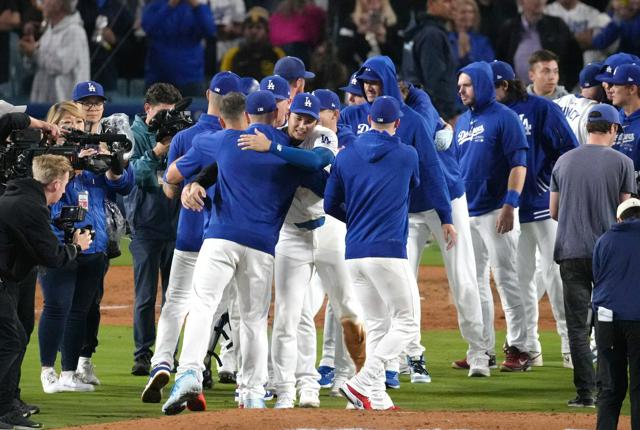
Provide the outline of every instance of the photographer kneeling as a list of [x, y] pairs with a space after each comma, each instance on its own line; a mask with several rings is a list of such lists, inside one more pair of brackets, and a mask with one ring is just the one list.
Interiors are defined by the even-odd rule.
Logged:
[[[79, 150], [79, 160], [85, 160], [83, 169], [66, 186], [64, 197], [51, 208], [52, 220], [58, 218], [64, 206], [78, 206], [86, 210], [84, 220], [74, 223], [72, 228], [85, 228], [95, 230], [94, 243], [72, 263], [62, 268], [40, 270], [39, 277], [44, 298], [44, 307], [39, 324], [39, 341], [42, 370], [41, 381], [45, 393], [54, 393], [64, 391], [94, 391], [94, 386], [81, 381], [76, 372], [79, 356], [84, 340], [87, 312], [94, 301], [105, 270], [108, 239], [104, 201], [108, 197], [114, 200], [116, 193], [124, 195], [129, 193], [133, 185], [133, 174], [130, 168], [125, 169], [122, 154], [109, 154], [100, 144], [100, 149], [88, 148]], [[60, 125], [71, 124], [75, 128], [84, 129], [84, 112], [73, 102], [62, 102], [52, 107], [47, 118], [49, 122]], [[54, 232], [61, 242], [65, 242], [65, 229], [54, 221]], [[59, 380], [54, 368], [57, 351], [61, 351], [61, 372]]]
[[43, 155], [34, 158], [32, 165], [33, 178], [17, 179], [9, 182], [5, 192], [0, 198], [0, 398], [0, 428], [10, 429], [16, 426], [31, 428], [38, 425], [23, 416], [21, 412], [12, 409], [19, 371], [26, 348], [26, 335], [17, 315], [16, 304], [13, 291], [17, 283], [27, 276], [33, 267], [37, 265], [54, 268], [60, 268], [75, 260], [80, 252], [89, 249], [92, 241], [88, 232], [81, 233], [78, 229], [73, 234], [73, 243], [60, 245], [50, 227], [50, 213], [47, 206], [57, 203], [64, 192], [72, 170], [70, 162], [64, 156]]

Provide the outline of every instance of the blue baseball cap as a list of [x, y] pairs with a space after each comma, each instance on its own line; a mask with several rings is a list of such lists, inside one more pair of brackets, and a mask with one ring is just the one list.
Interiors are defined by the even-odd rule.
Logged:
[[604, 61], [599, 74], [595, 76], [596, 81], [605, 82], [605, 79], [610, 78], [617, 67], [623, 64], [640, 64], [640, 60], [637, 56], [630, 54], [621, 52], [610, 56]]
[[616, 67], [612, 76], [605, 79], [604, 82], [614, 85], [640, 85], [640, 66], [633, 64], [623, 64], [617, 67]]
[[588, 123], [603, 121], [615, 124], [621, 125], [620, 117], [619, 112], [612, 106], [604, 103], [600, 103], [593, 106], [590, 110], [588, 114]]
[[291, 104], [290, 112], [298, 114], [303, 114], [310, 115], [318, 121], [321, 102], [317, 97], [312, 94], [308, 93], [298, 93], [294, 98]]
[[240, 79], [238, 75], [232, 72], [227, 71], [223, 72], [220, 72], [213, 76], [208, 89], [217, 94], [221, 95], [225, 95], [231, 92], [237, 92], [241, 93], [242, 89]]
[[246, 112], [250, 114], [257, 115], [273, 112], [276, 110], [276, 101], [274, 96], [271, 92], [262, 90], [258, 90], [248, 95], [246, 102]]
[[312, 95], [316, 96], [320, 103], [320, 110], [339, 110], [341, 105], [339, 98], [333, 91], [326, 89], [317, 89], [312, 92]]
[[356, 76], [357, 80], [370, 81], [382, 81], [382, 79], [379, 74], [370, 68], [368, 67], [362, 67], [356, 74]]
[[241, 77], [240, 80], [240, 84], [242, 93], [246, 96], [256, 91], [261, 88], [260, 87], [259, 82], [255, 79], [251, 77]]
[[493, 75], [494, 84], [498, 82], [503, 80], [510, 81], [515, 79], [515, 74], [513, 69], [510, 64], [503, 61], [496, 60], [490, 63]]
[[72, 97], [73, 101], [78, 101], [86, 97], [94, 96], [99, 97], [105, 100], [107, 99], [104, 94], [104, 90], [102, 85], [94, 81], [84, 81], [76, 84], [73, 90]]
[[358, 96], [362, 97], [363, 96], [362, 89], [358, 83], [357, 77], [356, 76], [358, 72], [354, 72], [351, 76], [349, 81], [347, 85], [343, 87], [338, 88], [345, 92], [351, 93]]
[[286, 56], [277, 61], [274, 68], [274, 74], [282, 77], [289, 81], [291, 81], [299, 78], [310, 79], [315, 77], [314, 73], [305, 70], [305, 64], [301, 59], [291, 56]]
[[274, 96], [277, 100], [284, 100], [290, 98], [290, 87], [288, 81], [282, 77], [277, 75], [274, 75], [263, 78], [260, 82], [260, 89], [272, 92]]
[[589, 63], [582, 69], [579, 75], [579, 84], [581, 88], [589, 88], [594, 86], [598, 86], [600, 83], [596, 80], [596, 76], [599, 74], [602, 67], [602, 63]]
[[393, 97], [389, 96], [379, 96], [374, 101], [371, 106], [369, 114], [372, 122], [381, 123], [391, 123], [403, 116], [401, 111], [399, 102]]

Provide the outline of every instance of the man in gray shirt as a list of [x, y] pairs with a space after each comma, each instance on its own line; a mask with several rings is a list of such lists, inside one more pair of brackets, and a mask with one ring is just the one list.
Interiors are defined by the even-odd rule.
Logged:
[[633, 161], [611, 147], [621, 126], [618, 112], [611, 106], [599, 103], [590, 110], [587, 121], [588, 143], [566, 153], [559, 158], [552, 172], [550, 207], [551, 216], [558, 221], [554, 258], [559, 264], [563, 283], [565, 307], [569, 341], [574, 370], [574, 383], [578, 396], [567, 403], [571, 407], [595, 407], [594, 400], [595, 378], [589, 341], [591, 325], [588, 317], [593, 283], [592, 266], [593, 249], [598, 238], [616, 222], [616, 207], [636, 191]]

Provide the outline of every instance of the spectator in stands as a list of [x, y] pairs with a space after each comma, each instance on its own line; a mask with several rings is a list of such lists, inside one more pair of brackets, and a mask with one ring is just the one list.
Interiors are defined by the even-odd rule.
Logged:
[[242, 40], [243, 30], [243, 24], [246, 14], [246, 9], [244, 1], [230, 0], [217, 0], [209, 2], [214, 18], [216, 26], [216, 36], [213, 38], [207, 38], [205, 52], [205, 76], [212, 76], [218, 72], [218, 66], [224, 54], [230, 49], [238, 46]]
[[[579, 0], [559, 0], [545, 7], [545, 13], [562, 19], [580, 42], [580, 39], [585, 32], [590, 35], [598, 32], [608, 24], [611, 19], [607, 14], [601, 12], [597, 9], [584, 3]], [[602, 50], [586, 50], [583, 54], [584, 64], [605, 60], [607, 54]]]
[[497, 46], [500, 28], [504, 23], [513, 18], [518, 16], [518, 11], [517, 2], [513, 0], [476, 0], [478, 5], [481, 18], [480, 21], [480, 33], [488, 36], [493, 47]]
[[529, 67], [528, 78], [531, 83], [527, 87], [527, 93], [544, 97], [553, 100], [557, 99], [570, 93], [564, 87], [558, 84], [559, 80], [559, 60], [556, 54], [547, 50], [541, 50], [533, 53], [529, 59]]
[[449, 37], [452, 47], [453, 52], [457, 54], [458, 61], [457, 68], [461, 68], [472, 62], [481, 61], [485, 61], [489, 62], [495, 60], [495, 55], [488, 37], [478, 33], [480, 22], [480, 16], [478, 6], [475, 0], [457, 0], [455, 4], [454, 22], [454, 31], [449, 32]]
[[259, 81], [265, 77], [273, 74], [275, 63], [281, 58], [285, 56], [284, 52], [281, 48], [272, 46], [269, 40], [269, 14], [267, 10], [261, 7], [255, 7], [249, 10], [243, 24], [243, 33], [244, 39], [239, 46], [228, 50], [222, 59], [220, 67], [220, 71], [232, 71], [240, 76], [247, 77], [252, 77]]
[[338, 50], [338, 57], [348, 70], [356, 70], [368, 58], [379, 55], [387, 55], [397, 64], [400, 60], [402, 39], [398, 32], [400, 29], [397, 24], [397, 16], [389, 0], [356, 0], [353, 12], [345, 17], [343, 21], [338, 23], [339, 29], [337, 42]]
[[336, 88], [344, 83], [348, 78], [348, 71], [345, 66], [340, 60], [337, 55], [338, 49], [334, 42], [329, 39], [327, 39], [315, 48], [311, 56], [309, 67], [316, 75], [315, 79], [311, 82], [307, 92], [311, 91], [311, 89], [326, 88]]
[[273, 45], [281, 47], [287, 55], [299, 57], [307, 64], [311, 61], [311, 54], [316, 46], [323, 40], [326, 27], [326, 13], [311, 0], [282, 0], [269, 20], [270, 30], [270, 40]]
[[89, 44], [91, 55], [91, 76], [93, 80], [101, 82], [103, 87], [107, 91], [116, 91], [118, 75], [118, 57], [127, 51], [120, 50], [120, 45], [127, 43], [129, 32], [134, 23], [133, 18], [126, 5], [122, 0], [84, 0], [78, 4], [78, 10], [83, 20], [86, 33], [90, 37]]
[[[20, 19], [21, 19], [18, 7], [18, 0], [0, 0], [0, 50], [3, 54], [4, 60], [0, 65], [0, 85], [1, 85], [9, 81], [10, 75], [10, 63], [9, 59], [10, 47], [10, 32], [20, 27]], [[3, 91], [0, 87], [0, 96]]]
[[208, 5], [197, 0], [153, 0], [145, 6], [142, 17], [142, 26], [147, 36], [147, 47], [145, 71], [145, 85], [149, 86], [157, 82], [164, 82], [174, 84], [184, 96], [201, 96], [204, 91], [204, 57], [203, 38], [214, 36], [216, 29], [212, 13]]
[[89, 80], [90, 71], [88, 41], [80, 15], [76, 10], [77, 0], [44, 0], [42, 7], [43, 15], [47, 23], [47, 28], [37, 43], [33, 34], [24, 35], [20, 41], [20, 49], [28, 62], [35, 70], [35, 74], [30, 97], [31, 102], [46, 103], [53, 104], [66, 99], [71, 92], [76, 82]]
[[612, 7], [613, 18], [603, 30], [595, 36], [591, 33], [583, 34], [580, 40], [583, 45], [594, 49], [605, 49], [618, 40], [620, 42], [616, 51], [629, 53], [635, 55], [640, 55], [640, 6], [637, 1], [633, 1], [613, 0]]
[[572, 88], [576, 85], [579, 72], [582, 67], [582, 53], [573, 35], [565, 23], [559, 18], [543, 14], [547, 0], [519, 0], [522, 10], [522, 14], [505, 23], [501, 28], [499, 40], [496, 46], [496, 57], [513, 65], [517, 78], [529, 84], [529, 65], [528, 60], [533, 53], [542, 49], [548, 49], [556, 53], [563, 68], [562, 72], [563, 82], [568, 88]]

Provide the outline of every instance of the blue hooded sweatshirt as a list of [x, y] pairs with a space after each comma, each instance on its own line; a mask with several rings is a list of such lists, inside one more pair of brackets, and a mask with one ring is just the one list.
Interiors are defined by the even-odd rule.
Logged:
[[620, 118], [622, 125], [623, 131], [616, 139], [613, 149], [614, 149], [626, 155], [633, 160], [634, 166], [634, 170], [639, 173], [640, 169], [640, 110], [634, 112], [628, 116], [625, 114], [623, 108], [620, 111]]
[[527, 166], [526, 162], [528, 145], [522, 124], [516, 113], [504, 105], [495, 101], [495, 92], [492, 69], [487, 62], [476, 62], [460, 70], [471, 78], [475, 97], [474, 105], [460, 116], [456, 124], [452, 145], [456, 145], [461, 172], [464, 179], [470, 216], [480, 216], [502, 207], [506, 195], [509, 174], [512, 168], [518, 166]]
[[[179, 215], [176, 242], [176, 249], [182, 251], [199, 252], [202, 242], [204, 220], [204, 216], [203, 212], [198, 212], [187, 209], [181, 206]], [[168, 155], [167, 165], [171, 165], [175, 160], [184, 155], [189, 151], [195, 138], [203, 132], [215, 132], [221, 130], [222, 128], [217, 117], [209, 114], [202, 114], [197, 123], [193, 126], [176, 134], [172, 140]], [[192, 181], [195, 175], [193, 175], [184, 180], [182, 186]]]
[[551, 101], [535, 95], [528, 95], [526, 99], [507, 104], [519, 117], [523, 125], [529, 148], [527, 155], [527, 169], [525, 182], [520, 200], [519, 221], [524, 223], [549, 219], [550, 183], [552, 170], [559, 156], [572, 149], [576, 148], [579, 144], [560, 107]]
[[336, 134], [338, 138], [338, 146], [339, 148], [347, 146], [351, 144], [356, 139], [356, 135], [353, 132], [350, 127], [340, 124], [342, 125], [338, 125]]
[[[416, 213], [434, 209], [438, 214], [442, 224], [452, 224], [450, 198], [444, 176], [442, 166], [437, 155], [433, 139], [434, 125], [429, 126], [423, 118], [415, 111], [404, 103], [398, 86], [395, 67], [389, 57], [383, 56], [376, 56], [367, 60], [356, 74], [356, 79], [368, 68], [379, 76], [382, 83], [382, 94], [396, 98], [400, 104], [403, 115], [400, 119], [400, 125], [397, 131], [398, 136], [403, 143], [413, 146], [418, 151], [420, 174], [420, 185], [411, 191], [409, 213]], [[354, 133], [359, 134], [369, 130], [368, 117], [371, 103], [365, 103], [355, 106], [350, 106], [342, 110], [340, 115], [339, 124], [347, 125], [351, 127]], [[360, 86], [364, 84], [359, 80]]]
[[640, 274], [640, 268], [637, 257], [640, 253], [640, 220], [633, 218], [614, 225], [597, 240], [593, 255], [593, 269], [594, 285], [592, 301], [594, 312], [600, 306], [604, 307], [613, 311], [613, 320], [619, 320], [640, 321], [640, 293], [638, 281]]
[[415, 149], [402, 143], [397, 135], [392, 136], [385, 132], [370, 130], [359, 136], [356, 141], [338, 153], [333, 165], [325, 191], [324, 208], [326, 213], [345, 222], [347, 229], [345, 258], [350, 259], [374, 257], [395, 258], [407, 258], [406, 248], [408, 229], [408, 206], [410, 189], [420, 184], [418, 156]]

